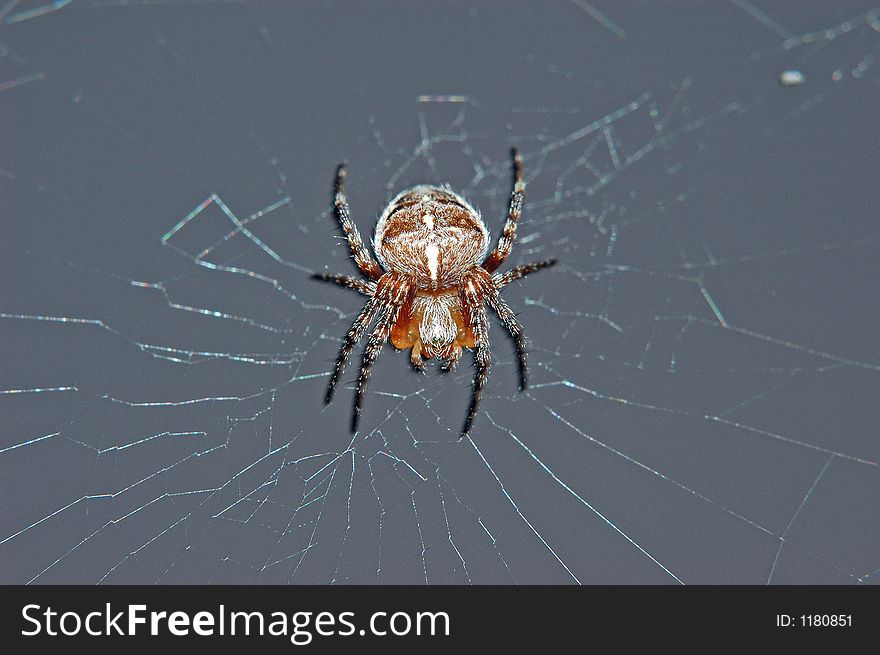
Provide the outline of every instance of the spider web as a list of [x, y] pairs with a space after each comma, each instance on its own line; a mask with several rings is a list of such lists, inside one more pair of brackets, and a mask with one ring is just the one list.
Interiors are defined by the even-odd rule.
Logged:
[[[661, 17], [646, 7], [576, 1], [540, 18], [524, 5], [515, 18], [496, 8], [418, 9], [425, 21], [460, 37], [467, 51], [428, 83], [404, 64], [438, 42], [432, 34], [394, 50], [364, 25], [395, 34], [395, 7], [300, 9], [255, 3], [13, 2], [0, 9], [0, 101], [9, 130], [0, 169], [4, 200], [0, 478], [3, 500], [0, 566], [4, 582], [536, 583], [875, 582], [880, 574], [877, 422], [880, 361], [874, 326], [878, 301], [876, 127], [866, 108], [877, 105], [880, 7], [855, 1], [834, 9], [744, 2], [666, 7]], [[315, 272], [353, 273], [328, 205], [334, 165], [348, 158], [351, 213], [365, 235], [386, 200], [413, 183], [449, 183], [476, 205], [497, 237], [510, 192], [510, 146], [524, 152], [527, 200], [510, 266], [553, 256], [560, 263], [504, 290], [530, 340], [531, 386], [517, 393], [515, 358], [501, 328], [493, 324], [494, 365], [473, 433], [460, 439], [472, 371], [411, 373], [406, 355], [387, 346], [376, 367], [358, 434], [348, 434], [352, 387], [344, 383], [328, 408], [321, 401], [335, 353], [364, 298], [309, 278]], [[501, 29], [513, 19], [529, 24], [519, 45]]]

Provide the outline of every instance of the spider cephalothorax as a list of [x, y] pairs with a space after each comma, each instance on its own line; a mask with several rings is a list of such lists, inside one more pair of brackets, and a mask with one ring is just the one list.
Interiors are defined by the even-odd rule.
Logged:
[[502, 274], [492, 273], [508, 258], [516, 236], [516, 226], [521, 214], [525, 184], [521, 156], [514, 150], [514, 187], [504, 228], [496, 248], [488, 254], [489, 234], [478, 212], [451, 188], [423, 185], [401, 192], [388, 205], [378, 220], [373, 244], [378, 261], [374, 260], [350, 218], [344, 187], [345, 166], [338, 167], [334, 207], [355, 259], [367, 280], [338, 275], [322, 274], [317, 277], [357, 290], [370, 298], [345, 337], [324, 399], [329, 403], [349, 355], [375, 319], [376, 323], [364, 353], [358, 383], [352, 426], [356, 429], [372, 367], [386, 340], [399, 349], [411, 348], [411, 362], [418, 369], [423, 369], [423, 358], [439, 358], [447, 370], [456, 366], [464, 348], [475, 349], [476, 373], [471, 404], [462, 434], [470, 430], [487, 379], [490, 360], [486, 303], [495, 312], [515, 342], [519, 360], [520, 389], [525, 389], [527, 376], [525, 338], [517, 318], [498, 292], [507, 284], [555, 262], [542, 261], [520, 266]]

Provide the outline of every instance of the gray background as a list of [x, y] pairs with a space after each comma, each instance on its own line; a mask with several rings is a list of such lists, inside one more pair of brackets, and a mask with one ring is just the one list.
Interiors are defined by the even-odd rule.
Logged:
[[[878, 267], [880, 24], [875, 2], [708, 2], [326, 3], [74, 1], [59, 8], [24, 0], [4, 4], [0, 36], [2, 339], [0, 374], [0, 581], [23, 583], [372, 583], [790, 583], [868, 583], [880, 580]], [[354, 272], [328, 207], [334, 166], [348, 159], [352, 213], [365, 234], [388, 198], [415, 182], [449, 182], [475, 203], [496, 235], [510, 192], [509, 147], [521, 147], [528, 171], [528, 199], [511, 265], [553, 256], [559, 264], [505, 290], [531, 340], [532, 388], [518, 395], [510, 343], [493, 327], [496, 365], [471, 439], [458, 440], [469, 396], [470, 365], [450, 375], [412, 373], [405, 354], [386, 349], [371, 384], [360, 434], [348, 434], [352, 389], [347, 383], [328, 409], [321, 404], [328, 370], [362, 297], [309, 279], [313, 271]], [[779, 83], [786, 69], [803, 71], [802, 85]]]

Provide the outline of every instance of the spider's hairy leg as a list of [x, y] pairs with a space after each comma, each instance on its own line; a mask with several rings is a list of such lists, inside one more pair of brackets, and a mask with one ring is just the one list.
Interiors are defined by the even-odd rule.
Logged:
[[378, 280], [384, 272], [367, 249], [356, 227], [352, 221], [350, 215], [349, 207], [345, 193], [345, 187], [346, 173], [345, 164], [340, 164], [337, 170], [335, 186], [334, 205], [335, 212], [341, 227], [346, 237], [356, 263], [363, 273], [373, 280]]
[[470, 431], [473, 421], [478, 410], [482, 395], [488, 376], [491, 359], [488, 337], [488, 321], [484, 307], [476, 285], [467, 279], [460, 289], [460, 298], [474, 336], [475, 358], [476, 371], [473, 384], [472, 398], [462, 432], [462, 436], [467, 435]]
[[451, 371], [455, 369], [460, 360], [463, 351], [461, 346], [455, 346], [451, 351], [451, 353], [447, 359], [442, 365], [442, 369], [445, 371]]
[[516, 236], [517, 223], [520, 218], [524, 199], [525, 183], [522, 157], [517, 148], [513, 148], [514, 168], [514, 185], [510, 200], [507, 218], [497, 246], [483, 261], [482, 267], [492, 274], [508, 257], [512, 249]]
[[554, 265], [557, 260], [546, 260], [534, 262], [516, 267], [502, 274], [497, 273], [493, 275], [493, 281], [496, 288], [500, 290], [505, 286], [516, 280], [523, 278], [531, 273]]
[[375, 362], [382, 350], [400, 313], [401, 308], [413, 293], [407, 283], [401, 280], [395, 280], [387, 293], [383, 293], [381, 299], [381, 313], [364, 351], [358, 382], [351, 428], [354, 433], [357, 429], [367, 387]]
[[424, 361], [421, 356], [421, 341], [417, 341], [412, 345], [411, 356], [411, 361], [412, 365], [417, 372], [424, 372]]
[[345, 275], [340, 275], [325, 273], [317, 273], [312, 276], [314, 279], [331, 282], [347, 288], [355, 290], [367, 296], [372, 296], [375, 292], [376, 286], [375, 282], [360, 279]]
[[355, 346], [362, 338], [367, 328], [374, 318], [381, 305], [376, 297], [372, 295], [350, 328], [346, 335], [334, 366], [333, 372], [325, 396], [325, 404], [329, 404], [332, 399], [336, 386], [344, 369], [345, 365]]
[[527, 360], [527, 344], [522, 327], [513, 311], [501, 296], [493, 278], [480, 267], [476, 267], [471, 273], [468, 279], [476, 286], [478, 294], [485, 303], [489, 305], [499, 318], [514, 342], [518, 360], [519, 380], [519, 391], [525, 390], [527, 384], [528, 373]]
[[518, 359], [519, 381], [519, 390], [523, 391], [527, 387], [528, 379], [527, 352], [527, 345], [523, 329], [515, 314], [495, 289], [491, 288], [486, 291], [486, 301], [499, 318], [514, 342]]

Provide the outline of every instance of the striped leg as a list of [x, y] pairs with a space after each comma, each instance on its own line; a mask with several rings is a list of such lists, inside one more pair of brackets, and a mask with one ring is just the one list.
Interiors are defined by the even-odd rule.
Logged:
[[516, 236], [517, 223], [521, 215], [524, 198], [525, 183], [522, 157], [518, 150], [514, 148], [513, 152], [514, 164], [514, 186], [510, 201], [507, 219], [497, 246], [486, 258], [481, 266], [490, 273], [494, 272], [508, 257], [512, 249]]
[[502, 274], [494, 274], [493, 279], [495, 286], [499, 290], [510, 283], [526, 276], [533, 272], [552, 266], [556, 263], [556, 260], [543, 260], [516, 267]]
[[470, 320], [470, 326], [473, 332], [475, 341], [475, 364], [476, 370], [473, 385], [472, 398], [462, 432], [463, 437], [469, 433], [480, 403], [484, 387], [488, 378], [491, 356], [488, 335], [488, 324], [486, 312], [475, 284], [465, 283], [460, 291], [460, 297], [466, 313]]
[[335, 363], [334, 368], [325, 396], [325, 404], [329, 404], [332, 400], [335, 389], [349, 357], [355, 346], [363, 337], [367, 328], [374, 318], [380, 306], [375, 296], [369, 299], [361, 312], [355, 320], [344, 339], [343, 343]]
[[351, 428], [354, 433], [357, 429], [368, 383], [376, 360], [380, 354], [400, 313], [402, 307], [412, 295], [409, 285], [401, 280], [397, 280], [382, 289], [381, 299], [382, 307], [377, 323], [371, 335], [363, 355], [361, 368], [359, 374]]
[[346, 172], [344, 163], [337, 168], [334, 202], [334, 208], [341, 227], [346, 236], [355, 261], [364, 274], [373, 280], [378, 280], [383, 271], [365, 246], [357, 228], [351, 220], [348, 203], [345, 193], [345, 186]]
[[520, 381], [519, 388], [520, 392], [526, 388], [528, 380], [527, 353], [527, 344], [522, 327], [514, 313], [496, 290], [488, 289], [486, 293], [486, 301], [497, 315], [513, 340], [517, 354], [519, 375]]
[[375, 292], [376, 284], [373, 282], [360, 279], [345, 275], [340, 275], [325, 273], [313, 274], [314, 279], [331, 282], [347, 288], [350, 288], [368, 296], [372, 296]]
[[399, 313], [400, 305], [385, 307], [369, 340], [363, 355], [362, 363], [358, 379], [358, 383], [351, 426], [352, 432], [356, 431], [358, 426], [367, 386], [373, 370], [373, 366], [390, 334], [391, 329]]

